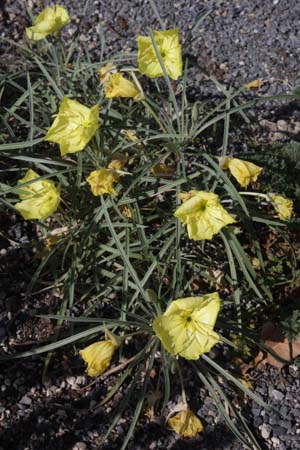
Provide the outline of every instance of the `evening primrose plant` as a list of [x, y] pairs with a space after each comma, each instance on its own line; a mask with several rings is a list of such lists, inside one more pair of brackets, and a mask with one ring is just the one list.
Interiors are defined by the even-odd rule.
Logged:
[[[5, 129], [0, 147], [7, 170], [7, 177], [1, 185], [1, 203], [7, 212], [13, 211], [39, 231], [34, 247], [44, 249], [36, 253], [35, 270], [27, 290], [41, 296], [55, 288], [60, 293], [61, 303], [58, 311], [51, 310], [46, 317], [57, 324], [55, 335], [49, 338], [49, 343], [21, 353], [10, 353], [6, 360], [46, 354], [45, 372], [51, 362], [54, 350], [71, 344], [89, 377], [115, 376], [111, 388], [101, 400], [102, 405], [110, 402], [115, 394], [125, 392], [109, 427], [102, 437], [104, 443], [128, 407], [133, 409], [132, 420], [121, 448], [125, 449], [140, 418], [144, 416], [147, 393], [153, 384], [162, 394], [154, 414], [166, 417], [166, 425], [183, 437], [191, 437], [205, 431], [205, 417], [197, 417], [189, 404], [189, 386], [184, 383], [185, 375], [191, 371], [215, 403], [228, 428], [236, 435], [247, 449], [259, 449], [255, 430], [251, 430], [238, 407], [232, 403], [223, 387], [225, 380], [264, 407], [268, 407], [227, 368], [222, 353], [223, 349], [236, 348], [229, 338], [233, 332], [254, 347], [259, 339], [249, 324], [273, 305], [273, 293], [268, 281], [264, 250], [261, 245], [259, 230], [269, 228], [274, 232], [287, 226], [286, 218], [291, 218], [290, 207], [276, 195], [258, 191], [255, 184], [263, 175], [263, 168], [228, 153], [229, 130], [232, 116], [237, 114], [247, 121], [246, 110], [265, 100], [260, 97], [246, 103], [242, 97], [243, 89], [234, 91], [224, 88], [213, 76], [209, 78], [225, 97], [209, 111], [189, 103], [187, 97], [189, 66], [183, 59], [184, 40], [178, 28], [155, 30], [137, 38], [137, 53], [109, 55], [104, 59], [104, 38], [100, 36], [100, 61], [92, 61], [87, 49], [79, 49], [76, 41], [65, 47], [59, 32], [68, 22], [68, 14], [55, 5], [50, 12], [47, 8], [26, 31], [27, 41], [15, 46], [25, 60], [24, 70], [7, 74], [1, 85], [5, 96], [13, 88], [17, 93], [17, 99], [7, 105], [2, 116]], [[223, 127], [223, 144], [220, 152], [207, 150], [202, 135], [216, 125]], [[174, 379], [179, 380], [182, 400], [176, 411], [170, 411], [169, 406], [174, 390]], [[293, 99], [292, 94], [280, 98]]]

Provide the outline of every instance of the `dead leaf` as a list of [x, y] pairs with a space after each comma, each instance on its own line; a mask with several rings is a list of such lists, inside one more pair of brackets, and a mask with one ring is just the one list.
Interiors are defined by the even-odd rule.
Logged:
[[261, 338], [266, 346], [271, 349], [274, 354], [286, 361], [286, 362], [281, 361], [271, 354], [271, 353], [260, 350], [254, 360], [248, 364], [244, 364], [240, 366], [240, 370], [244, 375], [250, 368], [264, 369], [265, 365], [267, 364], [280, 369], [286, 364], [291, 363], [296, 357], [300, 355], [300, 337], [295, 341], [291, 342], [284, 336], [279, 327], [271, 322], [267, 322], [263, 327], [261, 334]]
[[[298, 356], [300, 355], [300, 336], [296, 341], [290, 342], [287, 337], [285, 337], [281, 331], [277, 326], [270, 322], [269, 322], [264, 325], [261, 336], [264, 341], [265, 345], [271, 349], [276, 354], [280, 357], [289, 362], [290, 362]], [[278, 368], [282, 368], [286, 364], [278, 360], [268, 352], [267, 360], [266, 362], [273, 366]]]
[[244, 85], [244, 88], [249, 89], [260, 88], [265, 82], [266, 81], [261, 78], [254, 80]]

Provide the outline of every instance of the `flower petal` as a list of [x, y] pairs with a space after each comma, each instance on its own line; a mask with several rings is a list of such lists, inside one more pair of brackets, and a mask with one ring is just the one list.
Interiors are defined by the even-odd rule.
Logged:
[[174, 417], [169, 418], [167, 422], [170, 427], [178, 434], [183, 437], [195, 437], [196, 435], [204, 430], [204, 428], [199, 418], [188, 408], [181, 411], [173, 416]]
[[141, 100], [142, 96], [140, 91], [133, 82], [128, 80], [120, 73], [111, 74], [105, 84], [105, 97], [108, 98], [120, 97], [127, 98], [132, 98], [137, 101]]
[[44, 139], [48, 141], [59, 143], [62, 156], [68, 153], [74, 153], [83, 150], [94, 135], [99, 127], [98, 121], [99, 113], [99, 105], [95, 105], [91, 109], [74, 100], [64, 97], [60, 106], [59, 111], [52, 125], [48, 131]]
[[180, 219], [183, 223], [187, 225], [188, 234], [190, 239], [198, 240], [202, 240], [206, 239], [211, 240], [214, 234], [216, 234], [220, 231], [222, 227], [235, 222], [235, 220], [222, 206], [217, 195], [216, 194], [203, 191], [193, 191], [185, 194], [186, 199], [182, 205], [178, 208], [174, 214], [176, 218]]
[[269, 197], [272, 202], [275, 209], [278, 213], [279, 218], [282, 220], [290, 219], [292, 217], [293, 213], [293, 201], [278, 194], [268, 194]]
[[[170, 29], [172, 30], [160, 31], [154, 31], [154, 38], [158, 48], [158, 50], [165, 66], [167, 73], [172, 79], [177, 80], [182, 74], [182, 61], [181, 46], [179, 42], [179, 29]], [[138, 36], [137, 43], [138, 41], [138, 65], [140, 73], [144, 74], [152, 78], [163, 76], [163, 71], [155, 52], [152, 42], [151, 37]]]
[[242, 187], [247, 187], [251, 182], [255, 182], [263, 169], [260, 167], [248, 161], [241, 160], [236, 158], [225, 158], [221, 164], [223, 169], [229, 169], [229, 170], [233, 176], [238, 182]]
[[43, 10], [38, 16], [35, 21], [33, 26], [26, 28], [26, 34], [28, 38], [36, 41], [42, 39], [48, 35], [52, 33], [60, 31], [64, 26], [71, 22], [67, 10], [59, 5], [55, 5], [54, 7], [48, 7]]
[[110, 340], [106, 340], [93, 343], [79, 352], [81, 356], [88, 365], [87, 370], [88, 375], [94, 377], [102, 374], [109, 366], [113, 355], [116, 348], [115, 344]]
[[156, 317], [152, 326], [155, 333], [157, 335], [168, 352], [172, 354], [178, 354], [187, 359], [198, 359], [201, 354], [209, 351], [220, 339], [218, 334], [213, 331], [213, 330], [220, 307], [220, 299], [218, 293], [216, 292], [202, 297], [191, 297], [179, 299], [172, 302], [163, 315]]
[[15, 204], [15, 208], [18, 210], [25, 220], [36, 219], [44, 219], [48, 217], [57, 210], [60, 202], [60, 187], [55, 185], [52, 180], [40, 178], [38, 174], [31, 169], [29, 169], [23, 178], [17, 181], [19, 186], [30, 181], [37, 180], [19, 189], [19, 196], [22, 201]]
[[119, 178], [118, 173], [114, 170], [102, 168], [91, 172], [88, 178], [87, 177], [87, 182], [90, 184], [93, 195], [98, 196], [107, 193], [112, 195], [116, 195], [117, 193], [114, 188], [114, 183], [118, 182]]

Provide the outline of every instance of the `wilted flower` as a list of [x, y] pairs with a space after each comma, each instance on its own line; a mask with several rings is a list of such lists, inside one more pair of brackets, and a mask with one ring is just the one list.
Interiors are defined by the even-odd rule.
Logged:
[[152, 167], [151, 171], [153, 174], [154, 175], [169, 175], [174, 173], [174, 168], [166, 165], [165, 163], [159, 163]]
[[140, 91], [133, 82], [128, 80], [120, 73], [114, 73], [116, 74], [111, 74], [105, 84], [105, 97], [108, 98], [120, 97], [127, 98], [132, 98], [136, 101], [141, 100], [142, 96]]
[[79, 352], [81, 357], [82, 357], [88, 366], [87, 368], [87, 372], [89, 376], [94, 377], [101, 375], [109, 366], [113, 355], [117, 347], [116, 343], [109, 339], [108, 340], [96, 342], [90, 345]]
[[193, 360], [198, 359], [201, 354], [208, 352], [215, 344], [219, 342], [219, 336], [213, 330], [220, 307], [220, 299], [218, 293], [206, 294], [202, 297], [191, 297], [178, 299], [172, 302], [163, 315], [156, 317], [152, 325], [155, 332], [168, 352], [172, 354], [178, 354], [186, 359]]
[[129, 129], [127, 130], [121, 130], [123, 134], [127, 137], [127, 139], [133, 142], [135, 142], [139, 140], [134, 131]]
[[116, 68], [113, 63], [108, 63], [108, 64], [100, 68], [98, 72], [99, 73], [99, 77], [100, 83], [101, 84], [105, 83], [111, 74], [112, 73], [116, 71]]
[[272, 203], [275, 209], [278, 213], [279, 218], [282, 220], [290, 219], [293, 213], [293, 201], [280, 195], [269, 193], [268, 196]]
[[185, 224], [187, 224], [188, 235], [190, 239], [198, 240], [202, 240], [206, 239], [211, 240], [214, 234], [218, 233], [222, 227], [235, 222], [234, 218], [224, 209], [219, 201], [219, 197], [216, 194], [203, 191], [192, 191], [183, 194], [180, 198], [186, 199], [182, 205], [178, 208], [174, 214], [175, 217], [179, 219]]
[[42, 39], [48, 35], [52, 33], [57, 32], [66, 25], [71, 22], [67, 10], [59, 5], [54, 6], [45, 8], [38, 16], [35, 21], [33, 26], [26, 28], [26, 34], [28, 38], [36, 41]]
[[[154, 38], [158, 48], [158, 50], [165, 66], [167, 73], [172, 79], [177, 80], [182, 74], [182, 61], [181, 46], [179, 42], [179, 29], [170, 29], [172, 30], [160, 31], [154, 31]], [[152, 78], [163, 76], [163, 71], [154, 49], [152, 42], [151, 37], [142, 36], [138, 36], [137, 40], [138, 44], [138, 67], [141, 74], [144, 74]]]
[[98, 121], [99, 113], [99, 105], [96, 105], [91, 108], [86, 107], [77, 101], [64, 97], [60, 106], [59, 111], [51, 127], [48, 131], [45, 137], [45, 141], [57, 142], [60, 146], [60, 150], [62, 156], [68, 153], [74, 153], [83, 150], [90, 140], [94, 135], [99, 127]]
[[199, 418], [198, 418], [187, 406], [179, 412], [170, 418], [169, 418], [167, 422], [170, 427], [178, 434], [183, 437], [195, 437], [198, 433], [202, 432], [204, 428]]
[[112, 159], [108, 165], [108, 169], [121, 170], [122, 170], [125, 165], [127, 160], [126, 156], [125, 156], [121, 154], [115, 154]]
[[266, 81], [261, 78], [257, 79], [256, 79], [244, 85], [244, 88], [249, 89], [251, 89], [260, 88], [265, 82]]
[[54, 181], [47, 179], [41, 179], [37, 173], [30, 168], [22, 179], [18, 180], [18, 184], [22, 184], [34, 180], [36, 181], [20, 188], [18, 192], [19, 196], [22, 201], [16, 204], [15, 207], [18, 210], [25, 220], [36, 219], [45, 219], [58, 209], [60, 201], [60, 188], [55, 186]]
[[92, 171], [86, 181], [90, 184], [92, 192], [94, 196], [98, 196], [107, 193], [113, 195], [118, 195], [114, 188], [114, 183], [119, 182], [119, 174], [114, 170], [101, 168], [94, 171]]
[[126, 205], [121, 205], [119, 208], [123, 216], [130, 220], [131, 218], [132, 220], [132, 213], [128, 206]]
[[247, 187], [251, 182], [255, 182], [262, 170], [262, 168], [248, 161], [241, 160], [236, 158], [226, 157], [224, 158], [220, 158], [220, 164], [223, 169], [229, 169], [229, 170], [233, 176], [238, 182], [242, 187]]
[[45, 250], [49, 252], [54, 245], [58, 242], [65, 236], [68, 231], [68, 227], [66, 226], [62, 227], [56, 228], [51, 231], [45, 237], [44, 242]]

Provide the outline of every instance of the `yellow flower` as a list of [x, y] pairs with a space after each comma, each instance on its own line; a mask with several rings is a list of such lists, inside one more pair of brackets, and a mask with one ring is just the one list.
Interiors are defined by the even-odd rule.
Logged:
[[51, 127], [48, 131], [45, 137], [45, 141], [57, 142], [60, 146], [60, 150], [62, 156], [68, 153], [74, 153], [83, 150], [90, 140], [94, 135], [99, 127], [98, 121], [99, 111], [99, 106], [96, 105], [91, 108], [86, 107], [77, 101], [64, 97], [60, 106], [59, 111]]
[[178, 208], [174, 214], [175, 217], [179, 219], [185, 224], [187, 224], [188, 235], [190, 239], [198, 240], [202, 240], [206, 239], [211, 240], [214, 234], [218, 233], [224, 226], [235, 222], [234, 218], [223, 208], [219, 201], [219, 197], [216, 194], [203, 191], [191, 191], [186, 194], [190, 197]]
[[282, 220], [290, 219], [293, 213], [293, 201], [280, 195], [276, 194], [268, 194], [269, 197], [275, 209], [278, 213], [279, 218]]
[[125, 156], [121, 154], [117, 154], [113, 156], [113, 158], [108, 165], [108, 169], [121, 170], [122, 170], [125, 165], [127, 160], [126, 156]]
[[36, 179], [36, 181], [26, 186], [20, 188], [18, 192], [19, 196], [22, 201], [16, 204], [15, 207], [18, 210], [25, 220], [36, 219], [45, 219], [58, 209], [60, 201], [60, 190], [59, 186], [56, 187], [53, 181], [48, 179], [41, 179], [39, 175], [30, 168], [22, 179], [18, 180], [18, 184], [22, 184]]
[[195, 437], [198, 433], [202, 432], [204, 428], [201, 422], [197, 416], [187, 407], [176, 414], [172, 417], [168, 419], [167, 423], [176, 433], [183, 437]]
[[57, 32], [66, 25], [71, 22], [67, 10], [59, 5], [54, 6], [45, 8], [38, 16], [35, 21], [33, 26], [26, 28], [26, 34], [28, 38], [36, 41], [42, 39], [48, 35], [52, 33]]
[[198, 359], [201, 354], [208, 352], [215, 344], [219, 342], [219, 336], [213, 330], [220, 307], [220, 300], [219, 295], [216, 291], [215, 293], [205, 295], [202, 297], [191, 297], [179, 299], [172, 302], [163, 315], [156, 317], [152, 326], [155, 332], [168, 352], [172, 354], [177, 354], [186, 359], [193, 360]]
[[117, 347], [115, 343], [111, 340], [107, 340], [103, 341], [99, 341], [92, 344], [80, 351], [80, 355], [88, 365], [87, 370], [88, 376], [95, 377], [102, 374], [109, 366], [113, 355]]
[[114, 188], [113, 184], [119, 181], [119, 174], [114, 170], [102, 168], [91, 172], [87, 180], [91, 187], [92, 192], [94, 196], [99, 196], [106, 193], [113, 195], [118, 195]]
[[108, 63], [108, 64], [100, 68], [98, 72], [99, 74], [100, 84], [102, 84], [106, 82], [112, 72], [115, 72], [115, 68], [116, 69], [113, 63]]
[[220, 159], [220, 164], [223, 169], [229, 169], [229, 170], [233, 176], [238, 182], [242, 187], [247, 187], [251, 182], [255, 182], [262, 170], [262, 168], [248, 161], [241, 160], [236, 158], [227, 157]]
[[140, 91], [133, 82], [128, 80], [120, 73], [114, 73], [116, 74], [111, 74], [105, 84], [105, 97], [108, 98], [120, 97], [127, 98], [132, 98], [136, 101], [141, 100], [142, 96]]
[[[165, 66], [167, 73], [172, 79], [177, 80], [182, 74], [182, 61], [181, 46], [179, 42], [179, 29], [170, 29], [172, 30], [160, 31], [154, 31], [154, 38], [158, 48], [158, 50]], [[155, 52], [152, 42], [151, 37], [142, 36], [138, 36], [138, 67], [141, 74], [144, 74], [152, 78], [163, 76], [163, 71]]]

